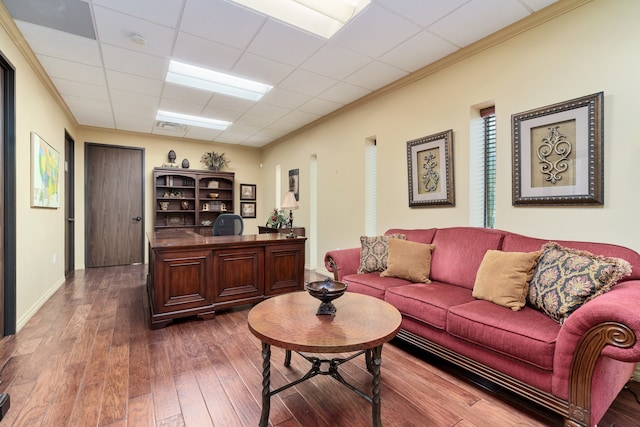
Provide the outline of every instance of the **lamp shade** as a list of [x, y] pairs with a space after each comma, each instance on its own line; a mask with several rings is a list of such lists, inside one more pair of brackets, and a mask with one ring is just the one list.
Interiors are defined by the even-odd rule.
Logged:
[[298, 209], [298, 204], [295, 198], [295, 194], [291, 191], [286, 194], [282, 203], [281, 206], [282, 209], [286, 209], [293, 210]]

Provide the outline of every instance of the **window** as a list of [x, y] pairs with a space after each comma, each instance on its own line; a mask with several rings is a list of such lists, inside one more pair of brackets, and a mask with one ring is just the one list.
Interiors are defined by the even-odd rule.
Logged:
[[484, 192], [484, 227], [489, 228], [495, 228], [495, 198], [496, 176], [496, 126], [495, 107], [489, 107], [480, 110], [480, 115], [483, 121], [483, 148]]
[[375, 137], [366, 138], [365, 145], [365, 216], [364, 220], [365, 224], [365, 234], [371, 236], [376, 235], [377, 221], [377, 147]]

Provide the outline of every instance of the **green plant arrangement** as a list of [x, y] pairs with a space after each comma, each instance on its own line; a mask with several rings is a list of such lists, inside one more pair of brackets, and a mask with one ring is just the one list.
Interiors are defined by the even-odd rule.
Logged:
[[214, 151], [210, 152], [205, 152], [201, 157], [201, 163], [207, 166], [209, 170], [217, 172], [222, 168], [229, 165], [230, 161], [225, 157], [225, 153], [219, 154]]
[[271, 228], [279, 228], [286, 227], [289, 221], [284, 211], [280, 210], [274, 208], [274, 209], [270, 214], [266, 223], [266, 227]]

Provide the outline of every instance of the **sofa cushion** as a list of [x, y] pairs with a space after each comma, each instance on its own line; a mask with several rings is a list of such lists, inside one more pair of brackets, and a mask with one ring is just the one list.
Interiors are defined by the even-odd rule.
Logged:
[[554, 242], [543, 245], [543, 251], [531, 281], [528, 300], [536, 308], [542, 311], [555, 320], [561, 323], [572, 313], [585, 303], [610, 289], [620, 278], [631, 274], [631, 268], [628, 262], [619, 258], [613, 258], [597, 256], [589, 252], [566, 248]]
[[405, 239], [405, 236], [401, 234], [389, 234], [391, 235], [367, 237], [369, 236], [361, 236], [360, 264], [357, 272], [362, 273], [381, 272], [387, 268], [388, 246], [389, 239]]
[[494, 250], [501, 249], [501, 243], [504, 233], [494, 230], [469, 227], [450, 228], [438, 229], [432, 242], [435, 246], [432, 256], [432, 260], [430, 276], [431, 280], [463, 286], [472, 289], [475, 281], [476, 273], [487, 250]]
[[385, 232], [385, 235], [396, 234], [402, 234], [406, 236], [406, 240], [422, 243], [428, 244], [432, 243], [432, 241], [437, 229], [435, 228], [431, 228], [427, 229], [390, 229]]
[[553, 370], [553, 361], [556, 339], [560, 329], [560, 325], [540, 312], [529, 307], [525, 307], [519, 311], [506, 310], [502, 307], [487, 301], [476, 300], [468, 303], [454, 306], [449, 311], [447, 322], [447, 332], [454, 336], [547, 370]]
[[410, 282], [406, 280], [392, 277], [382, 278], [380, 277], [379, 273], [367, 273], [363, 274], [357, 274], [345, 275], [342, 279], [342, 281], [348, 284], [347, 291], [363, 294], [375, 297], [379, 299], [384, 299], [386, 290], [390, 288], [409, 284]]
[[446, 328], [447, 311], [453, 306], [468, 302], [473, 300], [470, 290], [466, 288], [447, 284], [433, 282], [429, 284], [408, 284], [404, 286], [388, 288], [385, 295], [385, 300], [391, 304], [399, 310], [403, 316], [408, 316], [442, 330]]
[[539, 251], [525, 253], [521, 252], [505, 252], [494, 250], [487, 251], [477, 272], [472, 295], [476, 298], [483, 299], [511, 309], [515, 311], [520, 310], [526, 303], [528, 291], [528, 285], [541, 252]]
[[433, 249], [433, 245], [397, 239], [391, 239], [388, 243], [389, 251], [388, 249], [387, 269], [382, 272], [379, 276], [386, 277], [395, 277], [400, 278], [414, 282], [430, 283], [429, 276], [431, 260], [431, 253]]

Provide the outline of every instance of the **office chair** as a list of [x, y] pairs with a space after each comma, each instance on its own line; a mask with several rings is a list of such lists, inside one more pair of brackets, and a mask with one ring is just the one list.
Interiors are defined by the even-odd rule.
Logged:
[[236, 214], [224, 213], [226, 214], [220, 214], [216, 219], [213, 226], [212, 231], [213, 236], [241, 235], [243, 234], [244, 225], [243, 220], [241, 216]]

